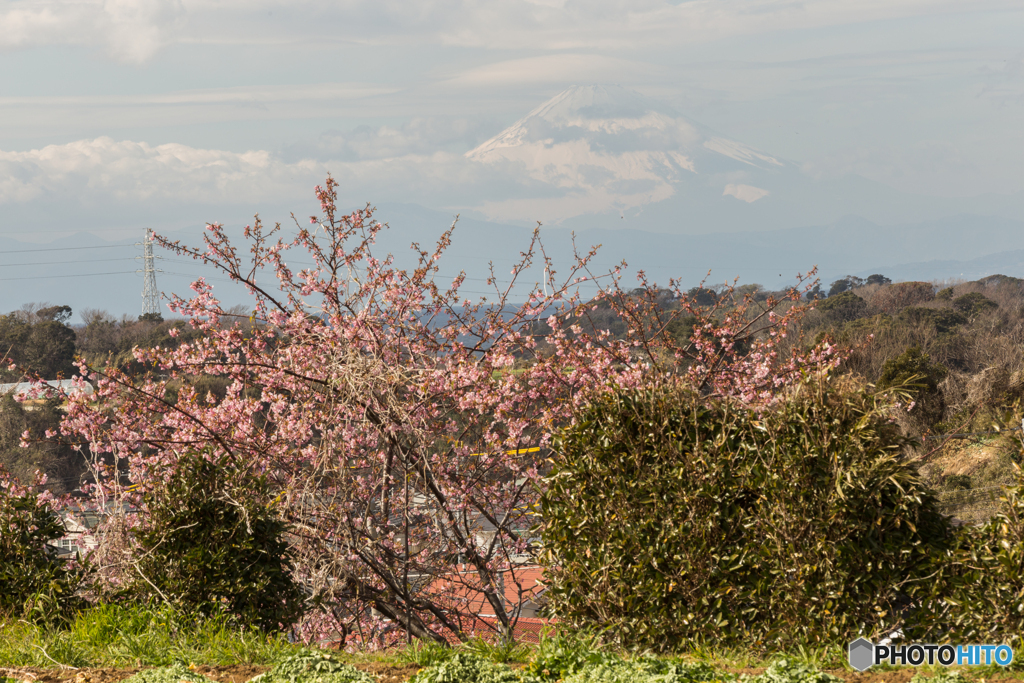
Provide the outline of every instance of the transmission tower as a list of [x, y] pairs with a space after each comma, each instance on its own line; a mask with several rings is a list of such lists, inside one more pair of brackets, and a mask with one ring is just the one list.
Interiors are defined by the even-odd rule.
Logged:
[[159, 294], [156, 285], [155, 275], [157, 271], [155, 267], [155, 260], [153, 249], [152, 231], [147, 228], [146, 237], [142, 244], [144, 266], [142, 272], [144, 276], [144, 283], [142, 295], [143, 301], [142, 314], [159, 314]]

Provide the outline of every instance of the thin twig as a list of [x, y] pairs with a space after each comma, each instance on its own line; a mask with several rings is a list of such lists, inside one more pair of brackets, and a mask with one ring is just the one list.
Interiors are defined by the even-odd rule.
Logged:
[[72, 666], [63, 664], [55, 660], [49, 656], [45, 649], [38, 645], [34, 644], [32, 646], [38, 649], [42, 652], [44, 656], [63, 670], [79, 670], [79, 668]]

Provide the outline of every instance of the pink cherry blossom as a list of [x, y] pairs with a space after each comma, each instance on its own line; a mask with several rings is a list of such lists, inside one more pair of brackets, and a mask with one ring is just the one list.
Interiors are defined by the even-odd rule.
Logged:
[[[379, 642], [381, 630], [396, 622], [421, 638], [462, 639], [481, 628], [511, 633], [518, 615], [510, 595], [533, 556], [538, 488], [553, 436], [596, 396], [660, 382], [682, 382], [708, 395], [765, 407], [802, 373], [835, 367], [845, 356], [827, 340], [806, 352], [791, 337], [805, 306], [796, 287], [777, 302], [734, 301], [728, 288], [713, 307], [700, 307], [672, 282], [670, 307], [664, 306], [664, 293], [641, 272], [636, 288], [622, 288], [622, 266], [601, 277], [590, 272], [596, 248], [578, 255], [558, 281], [536, 230], [512, 275], [542, 264], [549, 279], [525, 295], [491, 277], [489, 304], [460, 295], [464, 277], [442, 285], [440, 265], [456, 226], [444, 231], [434, 247], [413, 246], [419, 264], [406, 271], [372, 251], [382, 226], [369, 206], [346, 214], [337, 210], [337, 183], [331, 178], [315, 190], [323, 216], [286, 239], [280, 226], [268, 230], [259, 220], [246, 229], [247, 251], [241, 254], [218, 223], [208, 224], [203, 247], [189, 247], [157, 235], [159, 245], [213, 267], [248, 290], [253, 317], [242, 320], [224, 311], [212, 285], [200, 277], [190, 298], [173, 297], [169, 306], [204, 333], [198, 340], [172, 348], [134, 349], [134, 358], [153, 372], [134, 376], [116, 368], [78, 366], [96, 384], [94, 396], [68, 395], [63, 437], [87, 440], [96, 484], [88, 488], [93, 507], [112, 512], [99, 534], [111, 584], [122, 580], [113, 557], [131, 557], [133, 525], [146, 516], [144, 494], [168, 476], [183, 453], [198, 452], [221, 464], [270, 478], [277, 490], [276, 511], [291, 524], [296, 573], [323, 609], [311, 613], [299, 630], [309, 640], [335, 632], [362, 644]], [[196, 391], [191, 380], [206, 374], [229, 380], [223, 400]], [[600, 305], [627, 324], [619, 338], [589, 322]], [[668, 332], [676, 321], [695, 319], [690, 339], [676, 340]], [[293, 251], [314, 265], [295, 274], [284, 263]], [[596, 297], [583, 301], [579, 284], [599, 287]], [[806, 292], [814, 272], [800, 279]], [[528, 303], [513, 306], [514, 293]]]

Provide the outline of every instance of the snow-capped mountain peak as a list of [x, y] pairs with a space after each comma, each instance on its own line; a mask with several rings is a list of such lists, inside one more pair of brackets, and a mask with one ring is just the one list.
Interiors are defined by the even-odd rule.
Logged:
[[638, 93], [615, 85], [590, 85], [567, 88], [494, 137], [466, 154], [467, 159], [486, 164], [499, 164], [519, 175], [563, 191], [563, 197], [500, 201], [484, 209], [488, 213], [507, 216], [536, 211], [539, 202], [547, 207], [545, 213], [559, 217], [630, 208], [665, 200], [676, 193], [679, 185], [693, 182], [699, 177], [717, 187], [716, 195], [730, 197], [729, 201], [756, 202], [771, 193], [759, 185], [756, 176], [776, 172], [790, 165], [764, 153], [723, 136]]

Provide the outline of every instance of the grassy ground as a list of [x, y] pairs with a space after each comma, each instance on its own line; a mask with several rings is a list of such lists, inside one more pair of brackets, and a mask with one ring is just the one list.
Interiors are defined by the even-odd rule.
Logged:
[[269, 636], [258, 631], [233, 628], [224, 620], [214, 619], [198, 622], [183, 622], [172, 610], [104, 605], [83, 612], [65, 628], [46, 627], [13, 618], [0, 623], [0, 665], [7, 667], [98, 667], [163, 666], [178, 660], [216, 665], [251, 664], [268, 664], [297, 649], [280, 635]]
[[[58, 628], [46, 627], [15, 619], [0, 620], [0, 682], [29, 681], [36, 683], [117, 683], [141, 669], [181, 662], [195, 665], [198, 672], [220, 683], [242, 683], [306, 649], [288, 642], [283, 636], [238, 629], [219, 619], [186, 623], [170, 610], [107, 605], [84, 611], [71, 623]], [[336, 658], [371, 674], [380, 683], [403, 683], [419, 671], [441, 666], [460, 653], [520, 669], [547, 683], [556, 683], [585, 668], [619, 662], [637, 655], [603, 646], [598, 639], [578, 636], [555, 636], [542, 639], [539, 645], [512, 644], [496, 645], [478, 640], [453, 649], [417, 641], [410, 647], [379, 653], [333, 653]], [[921, 678], [911, 681], [917, 673], [929, 678], [940, 673], [942, 683], [955, 683], [941, 667], [876, 667], [860, 675], [847, 666], [845, 647], [833, 646], [811, 650], [799, 649], [784, 655], [799, 671], [782, 677], [765, 669], [780, 657], [714, 647], [697, 648], [671, 660], [686, 663], [703, 663], [722, 673], [722, 682], [742, 674], [759, 677], [746, 683], [828, 683], [806, 672], [827, 671], [848, 683], [923, 683]], [[1020, 665], [1016, 673], [997, 667], [964, 669], [962, 681], [1024, 680]], [[592, 683], [614, 683], [602, 673]], [[644, 676], [628, 679], [640, 683], [657, 679]], [[662, 683], [671, 683], [675, 678], [661, 678]]]

